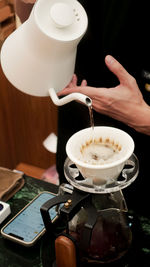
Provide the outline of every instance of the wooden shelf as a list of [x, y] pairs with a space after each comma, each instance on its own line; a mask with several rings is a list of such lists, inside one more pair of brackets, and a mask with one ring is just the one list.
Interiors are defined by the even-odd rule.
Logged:
[[0, 9], [7, 5], [7, 1], [5, 0], [0, 0]]
[[0, 0], [0, 41], [1, 43], [16, 29], [15, 14], [13, 2], [8, 1], [4, 0]]
[[40, 168], [29, 164], [23, 163], [19, 163], [16, 167], [15, 169], [23, 172], [27, 175], [38, 179], [41, 179], [42, 175], [45, 171], [45, 169]]

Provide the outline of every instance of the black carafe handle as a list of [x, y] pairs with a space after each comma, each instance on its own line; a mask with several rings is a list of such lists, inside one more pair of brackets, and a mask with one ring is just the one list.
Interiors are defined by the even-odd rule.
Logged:
[[69, 200], [70, 200], [71, 204], [66, 208], [64, 204], [64, 206], [60, 208], [60, 211], [58, 217], [60, 217], [63, 222], [65, 222], [66, 226], [67, 226], [68, 221], [70, 221], [74, 216], [81, 208], [82, 204], [84, 204], [88, 197], [89, 199], [90, 195], [90, 194], [80, 191], [75, 190], [72, 194], [65, 193], [64, 195], [59, 195], [51, 199], [46, 202], [41, 206], [40, 210], [45, 227], [47, 231], [47, 232], [55, 234], [56, 228], [55, 230], [55, 225], [52, 221], [49, 212], [49, 210], [53, 207], [60, 204], [65, 203]]
[[41, 206], [40, 210], [42, 217], [45, 227], [46, 231], [50, 233], [55, 233], [55, 230], [54, 225], [51, 219], [49, 212], [50, 209], [57, 205], [62, 204], [60, 203], [64, 203], [70, 198], [70, 194], [66, 194], [64, 195], [60, 195], [48, 200], [49, 201], [47, 201]]

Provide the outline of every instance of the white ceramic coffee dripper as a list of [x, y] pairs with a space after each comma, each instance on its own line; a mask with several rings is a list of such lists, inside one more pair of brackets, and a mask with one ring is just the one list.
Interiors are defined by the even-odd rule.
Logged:
[[[69, 158], [76, 166], [84, 178], [86, 182], [83, 184], [88, 184], [93, 183], [98, 185], [102, 185], [111, 182], [116, 179], [117, 179], [131, 155], [133, 154], [134, 148], [134, 142], [130, 135], [123, 131], [119, 129], [111, 127], [106, 127], [100, 126], [98, 127], [94, 127], [94, 131], [92, 128], [87, 128], [80, 131], [74, 134], [68, 141], [66, 147], [66, 152]], [[96, 165], [87, 163], [83, 159], [82, 151], [82, 147], [94, 140], [97, 142], [101, 142], [107, 146], [112, 145], [117, 148], [119, 148], [115, 158], [105, 163]]]
[[57, 105], [62, 105], [74, 100], [78, 100], [86, 104], [92, 101], [83, 94], [74, 93], [60, 99], [58, 98], [56, 93], [67, 86], [71, 80], [74, 72], [77, 48], [78, 44], [82, 38], [87, 28], [88, 21], [86, 13], [81, 4], [76, 0], [37, 0], [27, 21], [25, 22], [6, 39], [1, 49], [1, 63], [4, 73], [10, 82], [18, 89], [25, 93], [36, 96], [46, 96], [50, 95], [53, 101]]

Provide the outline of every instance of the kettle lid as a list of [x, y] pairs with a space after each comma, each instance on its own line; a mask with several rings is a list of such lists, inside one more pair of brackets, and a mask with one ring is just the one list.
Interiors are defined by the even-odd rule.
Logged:
[[47, 35], [51, 38], [62, 41], [72, 41], [82, 37], [85, 32], [87, 28], [88, 20], [87, 15], [82, 5], [76, 0], [51, 0], [47, 1], [43, 0], [38, 0], [35, 5], [34, 8], [34, 14], [35, 20], [39, 28]]

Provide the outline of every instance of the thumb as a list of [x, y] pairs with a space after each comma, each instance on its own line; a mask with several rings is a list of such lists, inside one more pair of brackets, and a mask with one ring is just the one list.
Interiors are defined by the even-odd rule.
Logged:
[[131, 78], [131, 76], [119, 62], [113, 57], [109, 55], [108, 54], [105, 58], [105, 62], [110, 71], [114, 73], [117, 77], [120, 82], [120, 83], [125, 84], [127, 84], [128, 83], [130, 78]]

